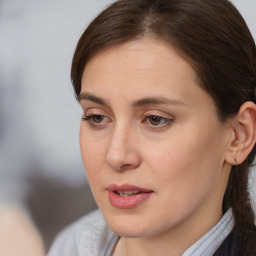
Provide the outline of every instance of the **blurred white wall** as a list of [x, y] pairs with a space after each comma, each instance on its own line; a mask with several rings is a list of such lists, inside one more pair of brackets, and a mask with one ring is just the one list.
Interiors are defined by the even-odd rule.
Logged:
[[[102, 8], [111, 2], [110, 0], [1, 0], [0, 5], [0, 200], [20, 202], [30, 187], [26, 180], [29, 175], [40, 175], [78, 185], [86, 181], [81, 161], [78, 140], [78, 135], [81, 111], [74, 98], [69, 76], [71, 60], [75, 45], [85, 26]], [[255, 38], [256, 38], [256, 0], [233, 0], [235, 4], [244, 16]]]

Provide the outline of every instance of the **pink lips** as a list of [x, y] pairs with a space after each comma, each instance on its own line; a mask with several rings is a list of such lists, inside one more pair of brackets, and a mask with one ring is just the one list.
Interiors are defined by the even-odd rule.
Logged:
[[122, 185], [120, 186], [113, 184], [107, 187], [108, 192], [108, 196], [111, 204], [115, 207], [121, 209], [128, 209], [137, 207], [139, 205], [149, 198], [153, 193], [153, 191], [135, 186], [127, 184]]

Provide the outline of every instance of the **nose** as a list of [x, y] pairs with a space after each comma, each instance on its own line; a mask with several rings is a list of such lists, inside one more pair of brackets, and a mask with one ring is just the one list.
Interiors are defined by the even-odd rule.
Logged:
[[141, 161], [137, 146], [137, 139], [131, 128], [127, 127], [128, 128], [122, 127], [116, 127], [113, 132], [110, 139], [108, 148], [106, 156], [106, 160], [107, 164], [112, 170], [117, 171], [123, 171], [128, 170], [135, 169], [139, 166]]

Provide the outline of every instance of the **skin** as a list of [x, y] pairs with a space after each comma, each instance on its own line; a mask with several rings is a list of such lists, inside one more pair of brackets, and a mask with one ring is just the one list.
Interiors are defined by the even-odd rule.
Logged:
[[16, 208], [3, 206], [0, 209], [0, 225], [1, 229], [0, 230], [0, 255], [17, 256], [23, 255], [30, 256], [45, 256], [44, 249], [42, 240], [39, 234], [33, 225], [29, 220], [26, 215]]
[[[228, 123], [221, 123], [218, 118], [215, 105], [212, 99], [199, 85], [196, 79], [194, 70], [171, 46], [161, 41], [144, 38], [107, 49], [94, 56], [86, 65], [82, 79], [82, 84], [80, 100], [84, 116], [99, 115], [105, 116], [102, 118], [96, 117], [81, 121], [80, 138], [81, 152], [84, 165], [92, 191], [98, 205], [111, 229], [121, 236], [115, 250], [114, 255], [180, 255], [219, 221], [222, 216], [222, 202], [231, 166], [225, 159], [229, 150], [230, 141], [235, 136]], [[107, 186], [111, 184], [121, 185], [126, 183], [149, 189], [154, 191], [150, 198], [138, 206], [132, 209], [118, 209], [112, 206], [108, 198]], [[142, 101], [141, 100], [155, 97], [169, 100], [165, 103]], [[157, 122], [148, 116], [158, 116]]]

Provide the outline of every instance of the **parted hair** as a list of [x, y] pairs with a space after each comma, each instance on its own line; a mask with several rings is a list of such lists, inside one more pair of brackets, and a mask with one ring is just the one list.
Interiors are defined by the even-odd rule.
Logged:
[[[199, 84], [214, 100], [220, 121], [225, 122], [237, 114], [242, 104], [247, 101], [255, 102], [256, 70], [256, 49], [254, 40], [242, 16], [229, 0], [120, 0], [113, 3], [99, 14], [89, 25], [82, 35], [77, 45], [72, 62], [71, 77], [76, 97], [80, 94], [82, 77], [85, 66], [90, 59], [101, 51], [119, 44], [145, 37], [163, 40], [175, 48], [180, 55], [190, 63], [194, 70]], [[223, 209], [233, 208], [236, 225], [254, 224], [254, 215], [248, 191], [248, 174], [255, 155], [255, 147], [243, 163], [232, 167], [228, 183], [223, 200]]]

